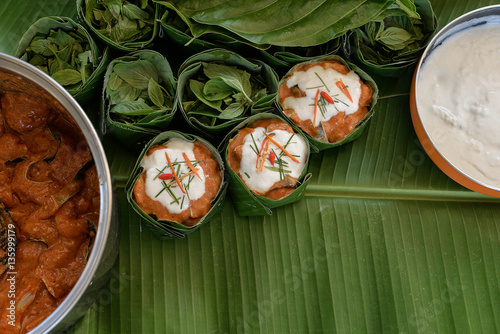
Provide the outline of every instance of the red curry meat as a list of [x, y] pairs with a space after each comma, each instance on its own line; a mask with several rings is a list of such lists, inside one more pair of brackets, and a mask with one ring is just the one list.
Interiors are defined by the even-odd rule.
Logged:
[[[74, 124], [54, 109], [48, 101], [19, 92], [4, 91], [0, 93], [0, 200], [8, 210], [16, 227], [17, 245], [14, 264], [0, 278], [0, 333], [23, 333], [32, 329], [52, 313], [68, 294], [77, 281], [86, 265], [99, 215], [99, 185], [97, 172], [84, 137]], [[14, 318], [8, 307], [15, 302]]]

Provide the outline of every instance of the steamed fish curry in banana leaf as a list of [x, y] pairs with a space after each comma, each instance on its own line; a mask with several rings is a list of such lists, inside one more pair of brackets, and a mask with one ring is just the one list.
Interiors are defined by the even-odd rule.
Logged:
[[367, 106], [372, 102], [373, 89], [361, 80], [358, 75], [339, 62], [335, 61], [322, 61], [314, 63], [304, 63], [297, 66], [285, 79], [279, 90], [279, 98], [285, 113], [290, 119], [307, 133], [317, 140], [328, 143], [334, 143], [342, 140], [365, 118], [369, 111]]

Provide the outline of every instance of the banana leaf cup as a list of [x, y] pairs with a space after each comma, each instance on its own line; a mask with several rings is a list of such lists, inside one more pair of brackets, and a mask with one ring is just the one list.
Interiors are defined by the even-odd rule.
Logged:
[[278, 77], [276, 73], [270, 66], [259, 60], [249, 60], [231, 51], [223, 49], [212, 49], [201, 52], [190, 57], [180, 66], [178, 77], [178, 85], [176, 97], [176, 105], [190, 127], [202, 135], [213, 138], [224, 136], [236, 125], [250, 115], [273, 111], [273, 100], [278, 88]]
[[286, 72], [289, 68], [296, 64], [320, 57], [328, 56], [337, 54], [340, 51], [345, 35], [333, 39], [325, 43], [309, 47], [294, 47], [272, 46], [266, 49], [259, 50], [261, 59], [279, 71], [283, 70]]
[[[290, 69], [287, 73], [279, 82], [280, 91], [276, 96], [275, 102], [277, 108], [284, 117], [299, 131], [303, 133], [309, 141], [312, 150], [316, 152], [345, 144], [357, 139], [362, 133], [368, 122], [374, 113], [374, 108], [378, 99], [378, 88], [376, 82], [365, 72], [355, 65], [344, 60], [341, 56], [333, 55], [334, 56], [319, 57], [310, 61], [297, 64]], [[333, 62], [345, 66], [345, 69], [356, 74], [371, 92], [366, 106], [367, 112], [360, 120], [356, 122], [352, 130], [347, 132], [337, 140], [331, 142], [326, 136], [325, 124], [322, 121], [318, 127], [323, 136], [314, 136], [301, 125], [295, 121], [293, 115], [286, 110], [280, 97], [281, 90], [286, 86], [288, 81], [294, 73], [302, 68], [307, 68], [325, 62]], [[319, 75], [316, 72], [319, 86], [313, 88], [325, 89], [320, 95], [316, 94], [317, 113], [323, 112], [320, 107], [325, 105], [341, 106], [342, 109], [346, 104], [342, 100], [347, 101], [348, 87], [344, 85], [339, 87], [341, 92], [335, 95], [330, 96], [324, 93], [329, 92], [328, 87]], [[312, 109], [315, 104], [315, 100], [313, 97], [309, 105]], [[337, 85], [331, 84], [335, 90], [339, 83], [337, 81]], [[338, 107], [334, 107], [338, 112]]]
[[124, 52], [129, 52], [150, 47], [159, 32], [158, 15], [158, 7], [152, 0], [132, 0], [128, 1], [122, 0], [111, 1], [89, 0], [76, 0], [76, 7], [79, 20], [84, 23], [95, 37], [98, 40], [116, 50]]
[[[310, 155], [310, 147], [306, 138], [301, 132], [294, 131], [292, 138], [296, 135], [303, 139], [306, 152], [304, 166], [299, 176], [295, 185], [295, 189], [286, 196], [279, 199], [275, 199], [269, 198], [255, 191], [250, 190], [242, 179], [242, 176], [232, 168], [228, 158], [231, 141], [237, 136], [240, 130], [253, 125], [257, 126], [263, 121], [279, 121], [289, 126], [287, 122], [277, 115], [270, 113], [263, 113], [252, 116], [241, 122], [230, 132], [220, 144], [219, 149], [223, 153], [226, 165], [226, 169], [230, 179], [229, 188], [231, 198], [239, 216], [260, 216], [272, 214], [272, 209], [296, 202], [303, 198], [308, 184], [312, 175], [307, 171]], [[278, 159], [283, 159], [284, 154], [275, 154], [273, 149], [272, 153], [262, 159], [262, 165], [273, 172], [277, 172], [288, 163], [275, 163]], [[254, 152], [257, 153], [259, 143], [254, 141], [256, 146]], [[269, 162], [272, 166], [264, 166], [264, 162]], [[287, 146], [290, 141], [284, 145], [285, 152]], [[262, 141], [262, 148], [266, 144]], [[257, 161], [260, 159], [258, 155]]]
[[126, 145], [131, 145], [145, 139], [150, 139], [166, 129], [172, 120], [175, 112], [174, 105], [176, 82], [168, 61], [158, 52], [151, 50], [139, 50], [113, 60], [108, 66], [104, 78], [104, 83], [102, 91], [100, 118], [100, 129], [103, 134], [111, 134]]
[[434, 35], [437, 29], [437, 19], [429, 0], [413, 0], [415, 1], [399, 2], [392, 5], [374, 20], [349, 32], [344, 40], [343, 49], [345, 56], [369, 73], [389, 77], [398, 77], [408, 70], [411, 71], [418, 61], [422, 53]]
[[82, 105], [90, 101], [96, 91], [100, 90], [105, 70], [110, 60], [110, 53], [107, 47], [102, 51], [85, 28], [71, 19], [66, 17], [49, 16], [41, 18], [32, 24], [23, 35], [18, 44], [15, 52], [15, 56], [39, 68], [58, 82]]
[[[219, 213], [222, 208], [226, 193], [227, 185], [225, 174], [225, 167], [222, 159], [217, 149], [204, 139], [195, 135], [186, 134], [176, 131], [167, 131], [159, 134], [147, 143], [137, 160], [128, 180], [125, 188], [127, 200], [140, 217], [146, 222], [146, 226], [159, 238], [164, 239], [182, 238], [196, 230], [208, 222], [212, 218]], [[218, 163], [221, 180], [217, 193], [211, 202], [211, 208], [196, 224], [189, 226], [176, 221], [168, 220], [160, 220], [153, 214], [148, 214], [143, 211], [137, 202], [134, 196], [134, 188], [144, 170], [140, 163], [148, 151], [154, 146], [164, 144], [175, 138], [179, 138], [191, 142], [199, 141], [210, 150], [214, 158]]]

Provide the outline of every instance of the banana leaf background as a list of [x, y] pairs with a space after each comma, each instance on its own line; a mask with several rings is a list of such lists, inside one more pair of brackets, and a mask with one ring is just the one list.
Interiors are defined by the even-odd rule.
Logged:
[[[360, 138], [349, 144], [311, 155], [309, 170], [313, 175], [303, 201], [274, 210], [273, 216], [244, 218], [237, 215], [230, 200], [226, 200], [222, 213], [206, 225], [182, 240], [161, 241], [144, 228], [144, 223], [127, 204], [123, 188], [136, 158], [111, 138], [103, 139], [112, 171], [120, 204], [121, 243], [120, 252], [109, 283], [98, 300], [69, 333], [361, 333], [496, 333], [500, 332], [500, 200], [469, 191], [448, 178], [435, 166], [422, 149], [413, 130], [409, 109], [409, 75], [396, 80], [375, 78], [381, 89], [381, 98], [376, 106], [376, 113]], [[60, 15], [76, 18], [76, 1], [58, 0], [2, 0], [0, 4], [0, 51], [13, 55], [18, 40], [31, 23], [41, 16]], [[494, 1], [434, 0], [432, 4], [441, 26], [469, 10], [496, 3]]]

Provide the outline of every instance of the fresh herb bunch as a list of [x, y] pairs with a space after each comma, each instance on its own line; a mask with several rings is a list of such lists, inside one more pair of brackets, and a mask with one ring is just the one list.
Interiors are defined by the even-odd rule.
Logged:
[[67, 89], [73, 89], [86, 82], [90, 77], [93, 71], [93, 61], [89, 41], [83, 33], [77, 30], [67, 31], [60, 29], [55, 30], [51, 30], [47, 36], [39, 35], [34, 37], [22, 56], [21, 59], [26, 61], [35, 66], [50, 76]]
[[162, 85], [162, 77], [158, 74], [158, 70], [152, 62], [146, 59], [139, 59], [131, 61], [120, 61], [115, 63], [109, 76], [105, 90], [110, 108], [109, 112], [111, 117], [124, 123], [129, 124], [147, 124], [164, 115], [172, 110], [173, 100], [173, 95], [166, 89]]
[[133, 0], [129, 1], [123, 0], [85, 0], [85, 19], [90, 22], [97, 32], [117, 43], [137, 41], [150, 39], [153, 34], [155, 17], [155, 10], [148, 0]]
[[235, 66], [231, 66], [215, 63], [207, 63], [202, 63], [203, 70], [197, 78], [189, 80], [189, 99], [183, 103], [184, 109], [189, 117], [194, 116], [201, 122], [207, 125], [213, 126], [219, 121], [234, 119], [248, 114], [248, 112], [253, 104], [264, 97], [268, 94], [263, 78], [259, 75], [253, 75], [246, 71], [242, 70]]
[[388, 8], [375, 19], [358, 28], [354, 29], [350, 35], [348, 43], [352, 44], [350, 48], [356, 57], [369, 65], [397, 67], [402, 67], [413, 64], [427, 44], [437, 27], [437, 22], [429, 0], [397, 0]]

